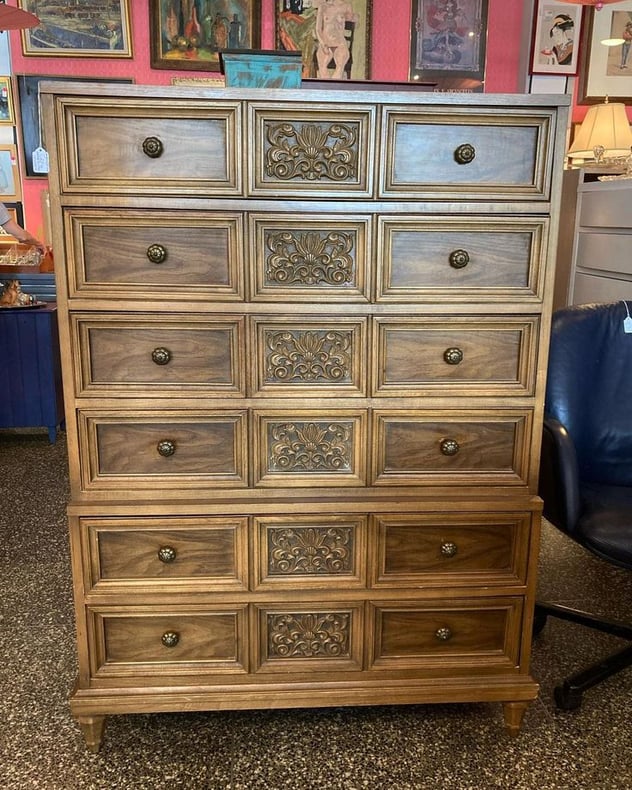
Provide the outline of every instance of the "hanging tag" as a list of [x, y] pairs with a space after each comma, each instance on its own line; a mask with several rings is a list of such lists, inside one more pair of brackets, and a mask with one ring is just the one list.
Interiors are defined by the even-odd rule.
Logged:
[[629, 309], [626, 301], [623, 301], [624, 307], [625, 305], [627, 315], [623, 322], [624, 333], [628, 333], [632, 334], [632, 318], [630, 315]]
[[41, 146], [32, 151], [32, 165], [34, 173], [49, 173], [49, 156], [46, 150]]

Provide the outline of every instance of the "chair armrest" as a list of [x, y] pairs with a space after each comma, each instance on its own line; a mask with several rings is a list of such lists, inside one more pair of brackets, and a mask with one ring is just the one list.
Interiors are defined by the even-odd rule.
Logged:
[[577, 456], [573, 440], [564, 425], [556, 419], [544, 418], [539, 484], [539, 494], [544, 502], [544, 516], [562, 531], [572, 534], [579, 518], [580, 507], [579, 477]]

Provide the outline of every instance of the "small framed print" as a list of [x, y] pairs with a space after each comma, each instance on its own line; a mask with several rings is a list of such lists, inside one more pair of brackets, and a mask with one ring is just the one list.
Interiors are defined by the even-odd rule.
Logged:
[[[628, 103], [632, 102], [632, 0], [605, 6], [597, 12], [593, 9], [588, 9], [582, 42], [583, 61], [580, 70], [578, 97], [578, 103], [583, 104], [601, 103], [608, 97], [612, 100]], [[618, 39], [621, 43], [611, 46], [605, 46], [601, 42], [606, 39]]]
[[129, 0], [82, 0], [78, 2], [42, 2], [38, 0], [18, 0], [19, 7], [36, 15], [40, 20], [40, 25], [22, 31], [22, 47], [24, 56], [118, 58], [132, 58]]
[[[24, 226], [23, 216], [22, 203], [5, 203], [3, 201], [5, 208], [6, 208], [10, 218], [19, 225]], [[0, 226], [0, 242], [4, 243], [9, 242], [13, 244], [16, 242], [15, 238], [6, 232], [2, 226]]]
[[22, 196], [17, 153], [17, 149], [15, 145], [0, 145], [0, 200], [3, 202], [14, 202], [21, 201]]
[[0, 125], [14, 125], [15, 121], [14, 117], [11, 78], [8, 76], [0, 76]]
[[260, 30], [261, 0], [255, 0], [153, 0], [149, 0], [149, 11], [151, 67], [155, 69], [170, 69], [220, 72], [219, 52], [226, 49], [257, 49], [260, 44]]
[[582, 24], [583, 6], [548, 0], [536, 0], [531, 60], [531, 74], [550, 74], [575, 75], [578, 69], [579, 44]]

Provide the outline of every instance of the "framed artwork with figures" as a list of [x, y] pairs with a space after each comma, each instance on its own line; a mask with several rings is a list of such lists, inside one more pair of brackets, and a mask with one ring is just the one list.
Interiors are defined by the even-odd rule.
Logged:
[[[612, 100], [627, 103], [632, 102], [632, 0], [627, 1], [605, 6], [598, 12], [594, 9], [588, 9], [582, 44], [583, 61], [580, 68], [578, 102], [582, 104], [602, 103], [608, 96]], [[619, 42], [611, 46], [605, 46], [601, 43], [604, 39]]]
[[276, 45], [279, 50], [302, 52], [302, 78], [325, 80], [367, 80], [370, 75], [370, 34], [371, 0], [275, 0], [276, 6], [275, 21]]

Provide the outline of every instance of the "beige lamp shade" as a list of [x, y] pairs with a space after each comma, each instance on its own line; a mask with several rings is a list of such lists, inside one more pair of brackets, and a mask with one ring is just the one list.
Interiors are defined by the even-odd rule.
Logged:
[[589, 159], [597, 158], [594, 149], [598, 146], [603, 147], [603, 157], [622, 157], [630, 154], [632, 146], [632, 132], [624, 104], [607, 101], [590, 107], [568, 151], [570, 157]]

